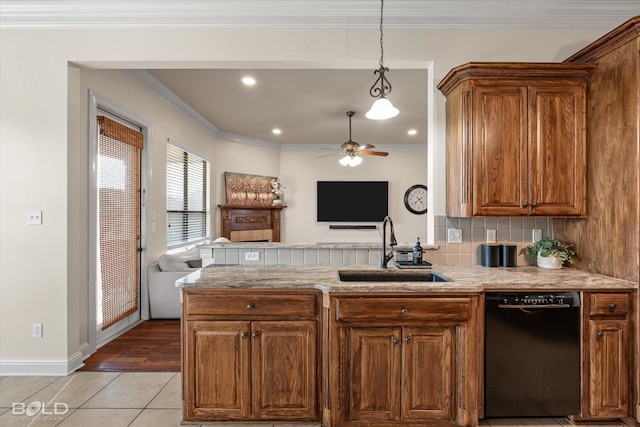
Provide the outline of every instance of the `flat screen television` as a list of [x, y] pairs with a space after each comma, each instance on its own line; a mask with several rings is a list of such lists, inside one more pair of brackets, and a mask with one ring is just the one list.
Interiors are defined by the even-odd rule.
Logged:
[[388, 214], [388, 181], [317, 181], [317, 222], [381, 222]]

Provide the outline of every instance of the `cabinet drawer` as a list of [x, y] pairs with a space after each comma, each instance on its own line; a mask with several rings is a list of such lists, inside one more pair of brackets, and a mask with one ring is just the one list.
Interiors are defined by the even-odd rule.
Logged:
[[316, 302], [316, 295], [310, 294], [306, 295], [293, 295], [289, 294], [279, 295], [274, 294], [266, 295], [209, 294], [195, 293], [185, 295], [186, 312], [188, 316], [199, 315], [227, 315], [242, 316], [246, 318], [269, 315], [280, 316], [313, 317], [317, 315]]
[[470, 298], [405, 298], [383, 297], [343, 297], [335, 299], [336, 320], [341, 321], [382, 320], [457, 320], [462, 321], [470, 319], [472, 306]]
[[629, 310], [629, 299], [627, 294], [616, 294], [599, 293], [595, 294], [590, 294], [590, 315], [626, 315]]

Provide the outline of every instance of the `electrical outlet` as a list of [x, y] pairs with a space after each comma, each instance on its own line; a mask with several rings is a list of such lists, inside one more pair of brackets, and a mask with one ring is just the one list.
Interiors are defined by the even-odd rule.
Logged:
[[447, 242], [450, 243], [462, 243], [462, 229], [458, 229], [450, 228], [448, 229], [447, 230]]
[[245, 255], [245, 261], [259, 261], [259, 252], [246, 252]]
[[486, 242], [489, 243], [496, 243], [496, 229], [487, 229], [486, 232]]
[[42, 223], [42, 211], [29, 211], [27, 215], [27, 224], [32, 225], [41, 225]]
[[43, 334], [43, 324], [41, 323], [34, 323], [32, 327], [32, 338], [42, 338]]
[[532, 242], [536, 242], [542, 239], [542, 230], [540, 229], [533, 229], [532, 232]]

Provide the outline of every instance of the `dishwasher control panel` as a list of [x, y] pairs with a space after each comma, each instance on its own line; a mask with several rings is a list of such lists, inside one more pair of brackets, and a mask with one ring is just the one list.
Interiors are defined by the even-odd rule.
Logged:
[[524, 306], [531, 307], [574, 307], [580, 305], [580, 298], [578, 292], [494, 292], [490, 292], [485, 294], [485, 301], [486, 305], [495, 306], [516, 306], [520, 307]]

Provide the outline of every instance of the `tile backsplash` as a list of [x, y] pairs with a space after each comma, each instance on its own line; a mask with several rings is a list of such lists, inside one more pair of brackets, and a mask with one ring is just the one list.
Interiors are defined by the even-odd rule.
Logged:
[[[533, 229], [540, 229], [543, 236], [553, 236], [553, 218], [492, 217], [454, 218], [443, 216], [435, 216], [435, 243], [440, 249], [424, 255], [431, 258], [432, 263], [452, 265], [475, 265], [480, 264], [480, 244], [486, 243], [486, 235], [488, 229], [496, 230], [496, 243], [508, 243], [517, 245], [519, 254], [520, 249], [532, 243]], [[447, 229], [462, 229], [462, 243], [447, 243]], [[518, 266], [527, 264], [523, 255], [518, 255]]]
[[[496, 230], [496, 244], [504, 243], [515, 244], [519, 253], [520, 249], [532, 243], [533, 229], [540, 229], [543, 236], [553, 236], [553, 220], [549, 218], [521, 218], [517, 217], [483, 218], [452, 218], [444, 216], [435, 216], [435, 246], [423, 245], [425, 249], [424, 258], [435, 264], [456, 265], [480, 265], [480, 245], [486, 242], [487, 229]], [[381, 252], [379, 244], [348, 243], [334, 244], [327, 243], [311, 244], [264, 244], [247, 242], [226, 247], [222, 245], [208, 249], [201, 249], [202, 259], [207, 259], [206, 263], [223, 264], [259, 264], [272, 265], [279, 264], [302, 265], [380, 265]], [[460, 229], [462, 233], [462, 243], [447, 243], [447, 229]], [[258, 252], [258, 261], [247, 261], [245, 256], [246, 252]], [[526, 265], [527, 261], [524, 256], [518, 254], [517, 265]], [[395, 249], [410, 250], [409, 246]]]

